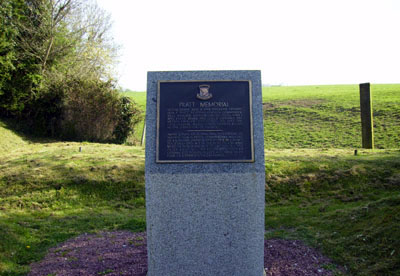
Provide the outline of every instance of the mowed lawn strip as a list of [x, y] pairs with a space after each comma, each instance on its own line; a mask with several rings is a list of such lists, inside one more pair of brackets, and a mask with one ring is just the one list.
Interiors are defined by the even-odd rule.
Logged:
[[[299, 87], [277, 87], [263, 88], [264, 104], [266, 148], [266, 236], [300, 239], [320, 249], [329, 257], [356, 275], [394, 275], [400, 272], [400, 232], [400, 203], [399, 96], [400, 85], [376, 85], [372, 84], [375, 121], [375, 145], [386, 148], [372, 151], [359, 149], [361, 144], [358, 85]], [[49, 248], [71, 237], [87, 232], [93, 233], [104, 230], [127, 229], [133, 231], [143, 231], [145, 227], [144, 164], [144, 148], [131, 146], [89, 143], [58, 142], [28, 138], [13, 130], [12, 124], [0, 120], [0, 223], [0, 275], [24, 275], [28, 272], [30, 263], [41, 259]], [[145, 108], [145, 93], [135, 93], [142, 99], [137, 102]], [[354, 148], [359, 148], [358, 155], [354, 157]], [[386, 130], [379, 133], [380, 128]]]
[[[359, 84], [355, 85], [328, 85], [263, 87], [264, 117], [265, 145], [267, 149], [285, 148], [361, 148], [361, 124], [360, 113]], [[375, 147], [381, 149], [400, 148], [400, 84], [372, 84], [371, 89], [374, 121]], [[122, 94], [130, 97], [142, 107], [145, 113], [146, 99], [146, 92], [122, 92]], [[140, 141], [143, 129], [143, 120], [137, 127], [132, 141]]]
[[300, 239], [315, 247], [320, 248], [322, 252], [344, 267], [353, 275], [396, 275], [400, 273], [400, 226], [400, 150], [361, 150], [356, 157], [351, 149], [329, 149], [325, 150], [317, 149], [282, 150], [266, 150], [266, 224], [267, 238], [277, 237], [288, 239]]
[[[269, 149], [285, 148], [361, 148], [361, 127], [360, 110], [359, 89], [358, 85], [324, 85], [318, 86], [276, 87], [263, 87], [265, 146]], [[387, 85], [371, 84], [372, 101], [374, 121], [375, 148], [400, 148], [400, 84]]]
[[124, 91], [126, 92], [120, 92], [121, 94], [122, 95], [130, 98], [134, 100], [138, 105], [143, 112], [143, 119], [135, 126], [134, 133], [128, 139], [128, 143], [131, 144], [135, 145], [140, 145], [143, 133], [144, 127], [144, 123], [145, 119], [144, 115], [146, 110], [146, 97], [147, 93], [145, 92]]
[[0, 275], [25, 275], [29, 270], [29, 263], [42, 259], [48, 248], [70, 238], [86, 232], [93, 233], [104, 230], [127, 229], [133, 231], [145, 231], [144, 184], [144, 150], [138, 147], [89, 143], [34, 143], [15, 150], [5, 155], [0, 156]]

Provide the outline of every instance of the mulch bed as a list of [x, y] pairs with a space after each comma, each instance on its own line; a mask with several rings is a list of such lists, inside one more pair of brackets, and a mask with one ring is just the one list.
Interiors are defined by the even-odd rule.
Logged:
[[[147, 272], [147, 258], [146, 237], [146, 233], [134, 233], [126, 231], [117, 231], [113, 232], [103, 232], [96, 234], [84, 234], [63, 243], [57, 247], [50, 249], [47, 255], [42, 261], [32, 264], [29, 276], [37, 276], [50, 275], [55, 276], [102, 275], [115, 276], [113, 275], [145, 276]], [[315, 275], [333, 275], [332, 272], [324, 268], [332, 262], [316, 250], [305, 245], [300, 241], [275, 239], [265, 240], [264, 247], [264, 263], [266, 274], [279, 276], [304, 275], [310, 276]]]

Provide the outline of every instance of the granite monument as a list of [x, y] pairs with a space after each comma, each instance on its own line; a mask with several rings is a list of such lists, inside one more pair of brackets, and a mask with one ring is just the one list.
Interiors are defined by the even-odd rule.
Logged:
[[260, 71], [183, 71], [179, 72], [148, 72], [147, 88], [146, 133], [146, 163], [145, 167], [148, 256], [148, 275], [202, 275], [263, 276], [265, 175], [261, 77]]

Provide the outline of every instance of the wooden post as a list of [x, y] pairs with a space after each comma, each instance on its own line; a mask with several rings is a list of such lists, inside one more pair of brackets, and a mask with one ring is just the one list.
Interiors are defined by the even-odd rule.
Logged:
[[359, 85], [360, 89], [360, 105], [361, 113], [362, 135], [362, 147], [368, 149], [373, 149], [374, 147], [373, 121], [372, 108], [372, 100], [370, 90], [370, 83], [363, 83]]
[[145, 139], [146, 123], [144, 121], [143, 131], [142, 131], [141, 146], [143, 146], [144, 145]]

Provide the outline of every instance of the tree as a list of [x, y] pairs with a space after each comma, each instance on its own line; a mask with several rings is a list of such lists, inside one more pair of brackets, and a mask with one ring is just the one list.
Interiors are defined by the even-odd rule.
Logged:
[[13, 44], [13, 39], [16, 33], [16, 28], [11, 24], [11, 20], [13, 16], [13, 10], [9, 2], [5, 1], [0, 3], [0, 96], [4, 93], [2, 90], [7, 80], [9, 80], [11, 76], [10, 74], [13, 68], [13, 62], [15, 55]]
[[0, 45], [0, 115], [11, 115], [24, 120], [30, 128], [45, 134], [57, 135], [71, 139], [84, 139], [100, 141], [112, 141], [123, 142], [132, 130], [140, 115], [136, 106], [127, 99], [121, 99], [115, 89], [112, 69], [116, 59], [117, 48], [109, 34], [111, 23], [110, 16], [98, 7], [94, 0], [5, 0], [0, 3], [1, 26]]
[[104, 10], [100, 9], [94, 1], [85, 1], [76, 6], [73, 13], [71, 13], [67, 20], [73, 40], [77, 42], [74, 54], [68, 58], [68, 66], [67, 75], [86, 75], [105, 80], [113, 79], [114, 75], [113, 68], [116, 62], [118, 48], [110, 35], [110, 30], [112, 25], [110, 16]]
[[13, 74], [16, 69], [16, 62], [17, 57], [16, 46], [16, 37], [18, 34], [18, 29], [14, 23], [20, 19], [22, 15], [21, 9], [22, 1], [15, 1], [11, 2], [7, 1], [2, 1], [0, 4], [0, 115], [2, 110], [4, 111], [17, 109], [16, 102], [12, 100], [12, 95], [16, 93], [10, 84], [12, 80]]
[[20, 115], [23, 113], [27, 103], [33, 99], [40, 86], [49, 58], [53, 58], [50, 54], [54, 44], [54, 38], [57, 26], [62, 20], [64, 11], [71, 0], [62, 5], [57, 0], [58, 10], [54, 12], [54, 6], [51, 4], [57, 4], [52, 0], [6, 0], [1, 3], [0, 10], [2, 13], [2, 24], [4, 31], [2, 49], [1, 48], [7, 62], [2, 62], [0, 71], [5, 72], [2, 76], [2, 82], [0, 96], [0, 108], [11, 114]]
[[52, 81], [53, 78], [67, 78], [73, 75], [89, 75], [106, 81], [112, 78], [112, 72], [111, 68], [115, 60], [116, 48], [107, 34], [111, 25], [109, 16], [97, 6], [95, 1], [73, 0], [7, 0], [0, 3], [1, 24], [0, 51], [1, 55], [0, 64], [0, 109], [15, 115], [29, 115], [30, 111], [25, 109], [27, 103], [35, 99], [42, 90], [43, 85]]

